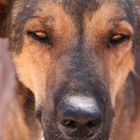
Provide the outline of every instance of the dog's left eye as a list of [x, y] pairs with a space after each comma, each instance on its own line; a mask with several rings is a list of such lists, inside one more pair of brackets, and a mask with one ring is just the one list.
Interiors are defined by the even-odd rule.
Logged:
[[48, 36], [47, 33], [40, 31], [31, 31], [27, 32], [27, 35], [31, 37], [35, 40], [40, 41], [38, 42], [46, 44], [50, 46], [52, 45], [52, 41], [51, 37]]
[[129, 38], [129, 36], [122, 34], [115, 34], [117, 35], [113, 35], [110, 40], [109, 43], [111, 45], [116, 45], [124, 42], [128, 40]]

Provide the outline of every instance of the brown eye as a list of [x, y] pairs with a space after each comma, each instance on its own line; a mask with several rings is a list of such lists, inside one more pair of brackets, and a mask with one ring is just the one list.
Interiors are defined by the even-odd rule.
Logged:
[[39, 41], [39, 42], [44, 44], [49, 45], [50, 48], [52, 45], [52, 40], [50, 36], [48, 35], [47, 34], [47, 33], [40, 31], [29, 31], [28, 30], [27, 35], [31, 37], [35, 40]]
[[113, 36], [112, 36], [109, 42], [109, 44], [114, 45], [116, 45], [124, 42], [130, 38], [126, 35], [122, 34], [118, 34]]

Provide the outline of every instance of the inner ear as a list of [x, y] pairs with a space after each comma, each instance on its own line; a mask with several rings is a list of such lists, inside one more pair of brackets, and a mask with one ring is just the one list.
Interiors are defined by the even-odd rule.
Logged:
[[0, 0], [0, 37], [4, 38], [5, 36], [6, 38], [8, 33], [6, 32], [7, 24], [7, 18], [9, 11], [9, 6], [10, 0]]

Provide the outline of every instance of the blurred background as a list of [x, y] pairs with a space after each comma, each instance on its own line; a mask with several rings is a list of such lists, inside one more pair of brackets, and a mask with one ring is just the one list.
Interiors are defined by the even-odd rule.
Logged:
[[6, 121], [7, 114], [11, 103], [12, 103], [13, 98], [14, 94], [14, 84], [15, 82], [14, 77], [15, 79], [14, 73], [10, 59], [7, 51], [8, 41], [5, 39], [0, 39], [0, 140], [3, 140], [3, 130], [4, 124]]

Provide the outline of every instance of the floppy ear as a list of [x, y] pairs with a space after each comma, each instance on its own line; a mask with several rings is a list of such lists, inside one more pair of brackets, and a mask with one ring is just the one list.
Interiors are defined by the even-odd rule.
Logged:
[[2, 38], [7, 37], [7, 33], [8, 34], [6, 30], [8, 23], [7, 24], [7, 19], [9, 11], [9, 8], [10, 0], [0, 0], [0, 37], [4, 37]]

